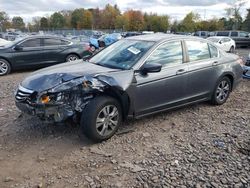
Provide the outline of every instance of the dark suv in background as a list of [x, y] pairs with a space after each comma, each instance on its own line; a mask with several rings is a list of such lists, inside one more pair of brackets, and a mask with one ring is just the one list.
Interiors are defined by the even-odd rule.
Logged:
[[53, 36], [41, 36], [32, 36], [23, 38], [0, 47], [0, 76], [5, 75], [9, 73], [13, 70], [21, 69], [34, 68], [38, 68], [60, 63], [69, 61], [73, 61], [82, 58], [85, 54], [87, 50], [81, 45], [75, 44], [67, 39]]
[[250, 47], [250, 33], [243, 31], [217, 31], [216, 33], [215, 31], [215, 36], [226, 36], [231, 38], [236, 42], [236, 46], [239, 47]]

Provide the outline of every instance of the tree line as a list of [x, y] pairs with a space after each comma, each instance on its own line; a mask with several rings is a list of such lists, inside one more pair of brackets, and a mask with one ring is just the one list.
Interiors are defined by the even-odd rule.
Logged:
[[[244, 20], [241, 15], [241, 9], [243, 5], [238, 3], [226, 10], [227, 17], [215, 18], [208, 20], [202, 20], [199, 14], [191, 12], [186, 15], [183, 20], [170, 22], [170, 16], [166, 15], [160, 15], [152, 13], [143, 13], [142, 11], [134, 10], [128, 10], [122, 13], [116, 4], [114, 6], [107, 4], [104, 9], [95, 8], [87, 9], [81, 8], [73, 10], [64, 10], [56, 12], [49, 16], [45, 17], [33, 17], [31, 22], [25, 24], [22, 17], [16, 16], [10, 19], [7, 13], [3, 11], [0, 11], [0, 26], [3, 32], [4, 31], [9, 28], [13, 28], [25, 31], [53, 30], [54, 29], [96, 29], [94, 30], [109, 29], [113, 30], [117, 29], [125, 31], [144, 31], [165, 32], [168, 30], [175, 32], [181, 31], [186, 32], [193, 32], [199, 30], [213, 31], [216, 30], [223, 30], [240, 29], [250, 31], [250, 9], [247, 9], [247, 16]], [[237, 0], [241, 2], [245, 0]]]

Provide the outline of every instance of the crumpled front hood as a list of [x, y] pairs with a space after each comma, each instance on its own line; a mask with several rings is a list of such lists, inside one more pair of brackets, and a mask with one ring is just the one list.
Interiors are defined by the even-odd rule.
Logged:
[[93, 64], [88, 62], [84, 62], [81, 60], [74, 62], [69, 62], [50, 67], [46, 68], [36, 71], [23, 80], [21, 84], [23, 87], [39, 92], [48, 90], [63, 83], [67, 82], [71, 80], [85, 76], [86, 77], [95, 77], [99, 79], [105, 83], [119, 87], [123, 89], [129, 86], [132, 81], [133, 77], [133, 70], [123, 71], [117, 69], [113, 69]]

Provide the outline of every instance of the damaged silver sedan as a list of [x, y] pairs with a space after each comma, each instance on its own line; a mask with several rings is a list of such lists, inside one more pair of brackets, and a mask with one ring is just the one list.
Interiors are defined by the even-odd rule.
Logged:
[[206, 40], [193, 37], [159, 34], [154, 34], [150, 35], [133, 37], [121, 40], [108, 47], [91, 58], [87, 61], [78, 61], [62, 64], [39, 70], [35, 72], [22, 81], [17, 90], [15, 97], [17, 107], [23, 112], [40, 117], [41, 119], [61, 122], [71, 118], [80, 122], [81, 129], [86, 136], [95, 141], [102, 141], [107, 139], [114, 135], [122, 121], [128, 117], [137, 118], [154, 113], [192, 103], [210, 100], [214, 104], [223, 104], [227, 99], [231, 91], [239, 83], [242, 72], [238, 56], [225, 53]]

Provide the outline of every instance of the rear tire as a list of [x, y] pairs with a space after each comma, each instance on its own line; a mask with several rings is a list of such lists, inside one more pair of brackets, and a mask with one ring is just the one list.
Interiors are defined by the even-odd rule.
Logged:
[[221, 105], [225, 103], [229, 96], [231, 91], [232, 85], [231, 80], [227, 77], [223, 77], [223, 78], [219, 80], [216, 86], [211, 99], [211, 103], [215, 105]]
[[11, 66], [9, 62], [4, 59], [0, 59], [0, 76], [6, 75], [10, 73], [11, 71]]
[[81, 131], [90, 139], [96, 142], [100, 142], [108, 139], [112, 137], [118, 129], [121, 123], [122, 119], [122, 113], [121, 108], [119, 103], [116, 99], [106, 96], [98, 96], [87, 104], [82, 113], [81, 121], [80, 122]]
[[71, 54], [66, 57], [66, 62], [69, 62], [74, 61], [79, 59], [79, 57], [75, 54]]
[[229, 50], [230, 53], [234, 53], [235, 49], [234, 51], [234, 46], [231, 46]]

